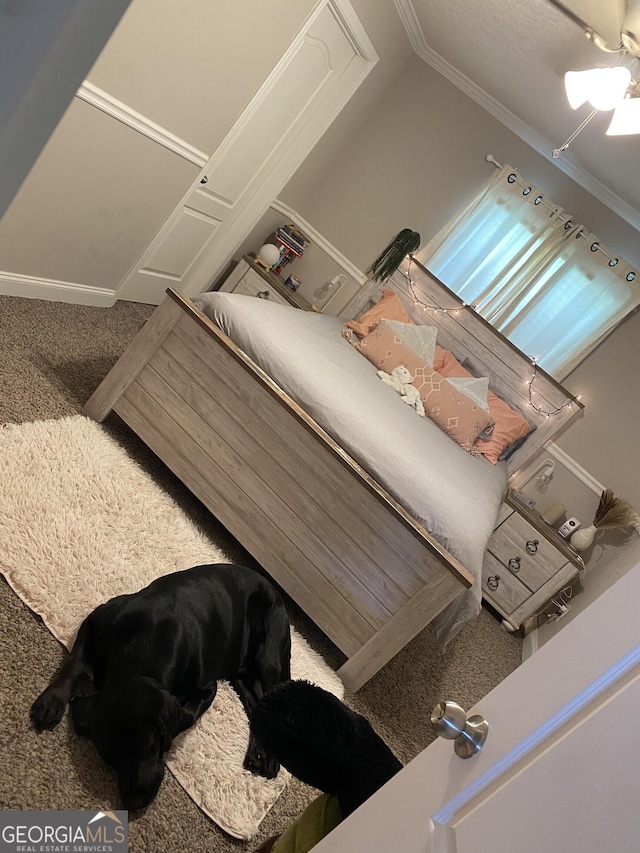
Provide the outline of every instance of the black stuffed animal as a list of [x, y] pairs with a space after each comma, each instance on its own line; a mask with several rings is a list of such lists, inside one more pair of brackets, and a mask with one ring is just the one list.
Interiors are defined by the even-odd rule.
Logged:
[[287, 853], [291, 850], [307, 850], [332, 828], [356, 809], [401, 769], [402, 765], [366, 718], [350, 709], [334, 695], [306, 681], [293, 680], [281, 683], [268, 691], [255, 707], [251, 721], [251, 730], [264, 749], [298, 779], [328, 795], [313, 802], [294, 825], [281, 836], [270, 839], [259, 848], [260, 852]]

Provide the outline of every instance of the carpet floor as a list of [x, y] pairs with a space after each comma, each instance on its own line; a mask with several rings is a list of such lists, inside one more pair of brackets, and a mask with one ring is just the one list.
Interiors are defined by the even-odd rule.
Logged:
[[[66, 717], [53, 733], [38, 736], [31, 728], [27, 710], [63, 660], [64, 651], [43, 623], [2, 580], [0, 584], [0, 694], [4, 714], [0, 734], [0, 809], [91, 809], [116, 800], [115, 779], [99, 762], [89, 743], [73, 734]], [[110, 310], [0, 296], [0, 423], [19, 423], [82, 414], [82, 406], [152, 311], [150, 306], [120, 302]], [[408, 762], [434, 739], [429, 724], [430, 711], [441, 699], [455, 700], [468, 709], [518, 666], [521, 660], [521, 639], [506, 633], [492, 615], [484, 610], [476, 621], [464, 628], [442, 656], [437, 650], [428, 627], [356, 694], [344, 697], [348, 705], [366, 716], [403, 762]], [[179, 853], [189, 847], [224, 852], [253, 850], [265, 838], [284, 829], [317, 793], [294, 779], [265, 818], [252, 841], [236, 841], [217, 827], [195, 804], [172, 776], [168, 774], [153, 805], [129, 825], [130, 851]], [[167, 493], [201, 532], [234, 561], [255, 566], [250, 556], [116, 416], [109, 416], [104, 427]], [[344, 657], [292, 602], [287, 602], [291, 622], [331, 667], [339, 666]]]

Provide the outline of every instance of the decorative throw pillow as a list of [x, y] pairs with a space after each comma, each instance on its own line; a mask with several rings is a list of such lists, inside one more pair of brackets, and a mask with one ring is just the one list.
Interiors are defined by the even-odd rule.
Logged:
[[[505, 450], [516, 441], [527, 436], [531, 431], [531, 424], [521, 415], [510, 407], [505, 401], [489, 390], [487, 396], [490, 413], [494, 421], [494, 426], [487, 440], [479, 440], [475, 448], [481, 453], [492, 463], [496, 464]], [[442, 375], [449, 377], [471, 377], [472, 373], [459, 363], [453, 354], [448, 351], [444, 351], [435, 359], [440, 363]]]
[[489, 411], [488, 399], [489, 381], [488, 377], [447, 377], [448, 381], [459, 391], [465, 394], [477, 403], [482, 408], [486, 411]]
[[349, 329], [353, 330], [358, 338], [362, 338], [371, 332], [377, 323], [382, 319], [396, 320], [409, 324], [413, 322], [407, 313], [398, 295], [388, 288], [382, 288], [382, 296], [376, 304], [366, 311], [356, 320], [346, 322], [345, 326]]
[[387, 319], [386, 321], [395, 334], [399, 336], [403, 343], [411, 349], [429, 364], [433, 365], [435, 354], [437, 328], [425, 325], [419, 325], [412, 323], [405, 323], [400, 321]]
[[492, 416], [467, 396], [458, 391], [430, 365], [402, 342], [385, 320], [381, 320], [371, 333], [353, 346], [379, 369], [388, 373], [403, 364], [409, 371], [412, 377], [411, 383], [418, 391], [427, 416], [469, 453], [474, 449], [474, 443], [478, 435], [492, 423]]

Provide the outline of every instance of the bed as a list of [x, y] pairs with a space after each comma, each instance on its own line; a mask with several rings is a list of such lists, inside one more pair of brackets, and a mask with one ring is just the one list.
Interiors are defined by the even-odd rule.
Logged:
[[343, 336], [345, 320], [359, 317], [380, 299], [381, 286], [369, 281], [336, 319], [231, 293], [204, 294], [191, 299], [172, 289], [86, 404], [87, 413], [100, 422], [113, 409], [191, 490], [347, 657], [338, 672], [348, 691], [356, 691], [427, 625], [432, 624], [441, 648], [479, 611], [481, 563], [509, 478], [582, 412], [582, 404], [540, 369], [534, 373], [533, 363], [417, 263], [406, 262], [383, 286], [399, 300], [413, 323], [437, 328], [437, 343], [473, 372], [489, 377], [491, 390], [526, 418], [531, 429], [507, 460], [494, 463], [465, 451], [428, 418], [421, 418], [378, 378], [376, 366]]

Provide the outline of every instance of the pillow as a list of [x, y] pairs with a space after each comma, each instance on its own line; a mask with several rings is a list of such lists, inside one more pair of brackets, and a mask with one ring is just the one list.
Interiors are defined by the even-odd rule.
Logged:
[[489, 411], [488, 398], [488, 391], [489, 381], [488, 377], [448, 377], [448, 381], [459, 391], [465, 394], [473, 400], [482, 408], [486, 411]]
[[503, 450], [499, 457], [499, 461], [508, 461], [515, 452], [520, 449], [520, 448], [529, 437], [537, 429], [534, 425], [526, 435], [519, 438]]
[[[494, 464], [498, 462], [502, 453], [518, 439], [526, 437], [531, 430], [531, 424], [521, 415], [495, 394], [489, 390], [487, 396], [490, 413], [494, 421], [494, 427], [488, 440], [479, 440], [475, 448]], [[441, 372], [444, 377], [472, 377], [471, 373], [459, 363], [453, 354], [447, 351], [446, 354], [440, 354]]]
[[427, 416], [432, 420], [467, 452], [474, 450], [474, 443], [479, 434], [492, 423], [491, 414], [483, 409], [466, 395], [459, 392], [430, 365], [401, 341], [385, 320], [381, 320], [371, 333], [353, 346], [379, 369], [389, 373], [398, 366], [404, 365], [412, 375], [412, 385], [417, 388]]
[[405, 323], [400, 321], [387, 319], [386, 321], [393, 331], [401, 340], [406, 345], [427, 362], [428, 364], [433, 365], [435, 355], [437, 328], [425, 325], [419, 325], [412, 323]]
[[387, 288], [382, 288], [382, 296], [376, 304], [366, 311], [356, 321], [346, 321], [345, 326], [349, 329], [353, 330], [358, 338], [362, 338], [371, 332], [375, 325], [382, 319], [396, 320], [405, 323], [413, 323], [403, 306], [401, 300], [395, 292]]

